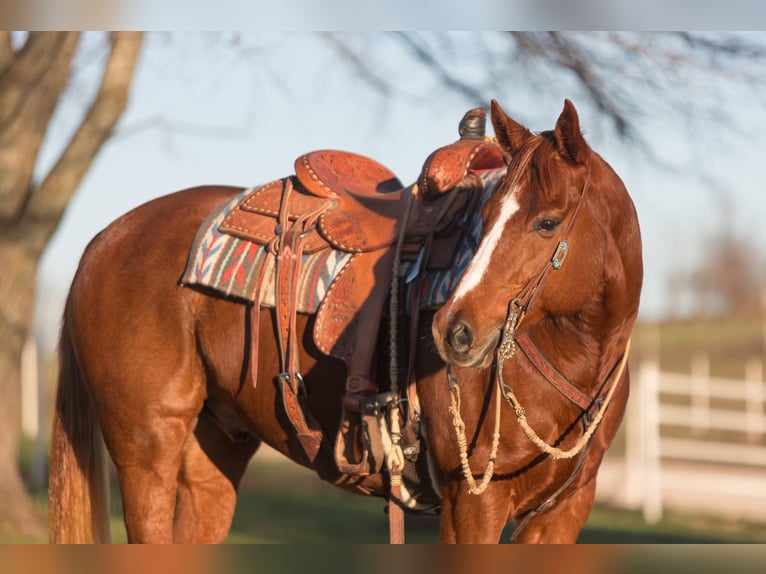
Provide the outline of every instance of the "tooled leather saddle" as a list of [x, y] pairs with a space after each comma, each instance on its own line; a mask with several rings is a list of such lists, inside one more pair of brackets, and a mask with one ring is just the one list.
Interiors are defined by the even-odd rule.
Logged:
[[[310, 462], [323, 479], [338, 481], [338, 472], [347, 476], [363, 476], [380, 471], [384, 460], [383, 412], [390, 403], [398, 404], [390, 394], [383, 393], [371, 374], [382, 316], [391, 284], [396, 253], [418, 270], [448, 267], [463, 230], [458, 223], [468, 210], [475, 210], [480, 194], [478, 172], [505, 167], [505, 156], [498, 145], [484, 136], [485, 109], [467, 111], [460, 125], [461, 139], [430, 154], [416, 183], [406, 188], [389, 169], [370, 158], [347, 152], [326, 149], [305, 154], [295, 161], [295, 175], [268, 183], [248, 193], [221, 223], [220, 231], [264, 246], [274, 259], [275, 306], [282, 372], [277, 381], [287, 416]], [[334, 469], [321, 460], [322, 441], [327, 441], [307, 408], [298, 359], [296, 332], [296, 290], [303, 255], [331, 249], [351, 255], [326, 292], [317, 312], [312, 336], [319, 351], [343, 361], [347, 367], [347, 380], [338, 432], [332, 447]], [[254, 360], [251, 365], [253, 381], [256, 377]], [[257, 344], [257, 331], [253, 331], [253, 344]], [[258, 356], [255, 348], [250, 357]]]

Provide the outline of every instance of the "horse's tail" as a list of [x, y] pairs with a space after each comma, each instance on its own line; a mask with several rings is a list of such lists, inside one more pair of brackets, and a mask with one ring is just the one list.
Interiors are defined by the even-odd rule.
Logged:
[[83, 381], [71, 336], [67, 309], [65, 313], [59, 345], [59, 377], [54, 416], [50, 460], [49, 497], [49, 538], [51, 543], [85, 543], [110, 542], [108, 472], [106, 454], [97, 417]]

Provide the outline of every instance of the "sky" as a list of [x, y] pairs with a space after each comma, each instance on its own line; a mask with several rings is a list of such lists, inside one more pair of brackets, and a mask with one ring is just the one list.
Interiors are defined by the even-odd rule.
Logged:
[[572, 30], [662, 30], [757, 29], [766, 15], [763, 0], [672, 0], [571, 0], [564, 2], [557, 0], [420, 0], [386, 0], [279, 0], [218, 0], [214, 2], [201, 0], [29, 0], [0, 5], [1, 14], [13, 29], [74, 29], [97, 30], [135, 29], [146, 30], [208, 30], [248, 28], [290, 30], [481, 30], [485, 29]]
[[[405, 184], [413, 182], [429, 152], [457, 139], [457, 123], [472, 103], [444, 91], [430, 75], [404, 58], [402, 51], [388, 46], [375, 60], [376, 69], [391, 82], [395, 96], [387, 98], [364, 83], [349, 66], [340, 63], [329, 43], [310, 33], [271, 33], [264, 31], [238, 38], [208, 34], [151, 34], [147, 36], [127, 110], [115, 134], [102, 151], [73, 201], [43, 260], [38, 285], [37, 332], [45, 343], [55, 340], [64, 297], [86, 243], [113, 219], [145, 201], [180, 189], [206, 183], [251, 186], [293, 173], [293, 159], [310, 150], [325, 148], [345, 149], [375, 158], [393, 170]], [[734, 114], [749, 131], [746, 139], [726, 136], [714, 124], [690, 126], [684, 117], [665, 114], [640, 119], [653, 150], [678, 168], [669, 171], [653, 164], [649, 157], [616, 138], [581, 94], [573, 94], [571, 83], [553, 76], [544, 86], [527, 86], [522, 74], [500, 80], [496, 98], [510, 114], [536, 132], [552, 128], [567, 96], [575, 102], [587, 140], [623, 178], [638, 210], [644, 244], [645, 278], [640, 317], [653, 320], [668, 312], [667, 279], [674, 270], [687, 268], [704, 257], [704, 240], [721, 222], [723, 213], [730, 224], [747, 231], [755, 246], [766, 245], [766, 194], [763, 189], [762, 162], [766, 130], [756, 128], [766, 119], [758, 100], [739, 93], [719, 104]], [[75, 79], [56, 118], [41, 170], [48, 166], [91, 95], [89, 89], [99, 69], [99, 50], [93, 49], [82, 56]], [[705, 187], [698, 177], [706, 172], [717, 183]], [[382, 36], [368, 34], [366, 40], [385, 42]]]

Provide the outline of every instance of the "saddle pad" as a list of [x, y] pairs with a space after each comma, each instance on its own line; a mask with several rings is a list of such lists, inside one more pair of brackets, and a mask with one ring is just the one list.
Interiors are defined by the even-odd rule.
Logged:
[[[260, 266], [266, 265], [259, 304], [263, 306], [275, 307], [274, 272], [274, 257], [268, 254], [265, 248], [252, 242], [223, 233], [219, 229], [220, 224], [250, 191], [249, 189], [219, 205], [200, 226], [189, 253], [186, 268], [180, 281], [181, 285], [205, 287], [223, 296], [255, 304], [256, 283]], [[352, 257], [352, 254], [326, 249], [317, 253], [303, 256], [298, 292], [298, 311], [312, 313], [316, 312], [330, 284]]]
[[[454, 290], [474, 255], [482, 236], [483, 224], [481, 217], [477, 217], [469, 223], [470, 227], [461, 239], [457, 247], [452, 265], [446, 270], [426, 270], [424, 279], [419, 293], [413, 293], [418, 281], [409, 284], [407, 302], [409, 310], [417, 300], [419, 310], [437, 308], [445, 303]], [[505, 168], [488, 171], [479, 174], [483, 189], [481, 203], [482, 207], [498, 188], [506, 172]], [[402, 268], [402, 276], [406, 277], [412, 268], [413, 264], [408, 264]]]

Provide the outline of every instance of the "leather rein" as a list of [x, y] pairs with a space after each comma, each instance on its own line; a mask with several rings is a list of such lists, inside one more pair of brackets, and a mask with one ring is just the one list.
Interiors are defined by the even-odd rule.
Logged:
[[[565, 483], [543, 503], [528, 513], [518, 526], [516, 532], [520, 531], [531, 516], [551, 507], [558, 497], [573, 481], [583, 466], [591, 439], [601, 421], [623, 375], [629, 352], [630, 340], [617, 364], [612, 369], [600, 389], [597, 398], [591, 398], [564, 378], [542, 355], [526, 334], [517, 335], [516, 332], [528, 311], [539, 295], [550, 273], [561, 268], [569, 250], [567, 239], [580, 213], [590, 186], [591, 167], [589, 158], [586, 177], [578, 203], [551, 258], [547, 260], [516, 297], [508, 302], [508, 312], [495, 353], [495, 372], [496, 392], [494, 429], [488, 462], [480, 482], [476, 482], [469, 466], [464, 423], [460, 414], [460, 385], [447, 364], [447, 373], [450, 395], [450, 409], [453, 419], [463, 473], [467, 483], [469, 494], [481, 494], [486, 490], [493, 475], [499, 446], [500, 432], [501, 397], [508, 402], [525, 434], [540, 450], [555, 459], [568, 458], [581, 454], [573, 472]], [[527, 421], [525, 409], [503, 377], [503, 363], [514, 356], [517, 345], [532, 364], [550, 384], [585, 413], [583, 434], [572, 448], [563, 450], [542, 440]], [[612, 383], [604, 395], [599, 394], [611, 379]], [[598, 406], [597, 412], [591, 416], [590, 411], [594, 406]]]

